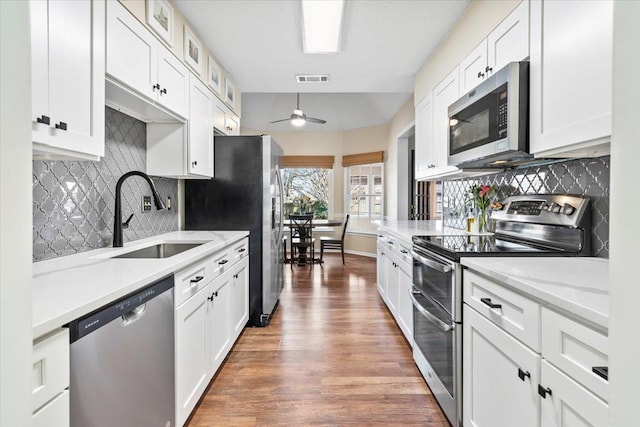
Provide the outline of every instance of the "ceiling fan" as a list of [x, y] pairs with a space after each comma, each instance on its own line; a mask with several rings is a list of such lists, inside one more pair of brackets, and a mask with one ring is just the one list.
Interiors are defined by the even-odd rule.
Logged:
[[326, 120], [310, 117], [306, 116], [300, 108], [299, 105], [299, 93], [297, 93], [297, 105], [293, 112], [289, 118], [282, 119], [270, 122], [271, 123], [276, 123], [290, 120], [293, 125], [298, 127], [303, 125], [307, 122], [325, 124]]

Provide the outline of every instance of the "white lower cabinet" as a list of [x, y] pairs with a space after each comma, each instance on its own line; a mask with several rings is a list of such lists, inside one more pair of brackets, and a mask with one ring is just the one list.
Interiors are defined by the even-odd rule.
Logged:
[[593, 368], [608, 365], [608, 339], [606, 331], [597, 330], [593, 325], [551, 307], [545, 301], [534, 299], [502, 283], [466, 269], [463, 278], [464, 309], [463, 314], [463, 426], [468, 427], [524, 426], [541, 427], [608, 427], [608, 381], [595, 373]]
[[37, 427], [64, 427], [69, 425], [70, 420], [69, 403], [70, 363], [69, 330], [65, 328], [51, 333], [34, 341], [32, 360], [33, 364], [32, 373], [32, 395], [33, 425]]
[[543, 395], [541, 408], [542, 412], [542, 427], [592, 427], [608, 425], [608, 405], [568, 376], [543, 359], [542, 366], [541, 391]]
[[175, 314], [175, 352], [176, 382], [175, 386], [176, 394], [176, 422], [179, 426], [184, 423], [195, 406], [208, 384], [209, 378], [210, 353], [209, 352], [210, 328], [208, 300], [211, 285], [208, 285], [176, 309]]
[[539, 402], [537, 391], [539, 372], [540, 356], [515, 339], [465, 304], [464, 308], [463, 347], [463, 369], [464, 377], [463, 384], [464, 425], [478, 427], [534, 427], [539, 426]]
[[413, 343], [413, 307], [411, 299], [409, 295], [412, 285], [412, 269], [400, 264], [398, 271], [399, 299], [398, 308], [398, 316], [397, 320], [401, 329], [409, 343]]
[[213, 376], [222, 363], [230, 347], [230, 328], [231, 321], [230, 317], [232, 296], [231, 297], [233, 276], [231, 271], [228, 271], [213, 282], [210, 290], [210, 294], [207, 298], [208, 302], [207, 306], [208, 312], [208, 330], [210, 347], [209, 351], [210, 355], [210, 363], [208, 368], [211, 378]]
[[[231, 259], [232, 245], [213, 254], [208, 258], [177, 272], [175, 276], [198, 282], [199, 291], [182, 302], [175, 310], [176, 400], [176, 426], [182, 426], [188, 418], [210, 382], [220, 367], [248, 320], [248, 287], [249, 283], [248, 270], [248, 251], [241, 251], [242, 255]], [[216, 275], [214, 271], [222, 259], [227, 260], [224, 264], [225, 270]], [[235, 247], [246, 248], [247, 239], [234, 243]], [[209, 282], [202, 285], [203, 277], [209, 277]], [[210, 265], [203, 266], [204, 262]]]
[[403, 334], [411, 346], [413, 346], [413, 306], [409, 295], [412, 285], [412, 259], [409, 253], [410, 243], [393, 236], [380, 232], [378, 236], [377, 251], [377, 285], [379, 294], [387, 306]]
[[69, 402], [69, 391], [65, 390], [61, 394], [34, 413], [32, 419], [33, 422], [32, 427], [60, 427], [69, 426], [70, 422]]
[[232, 271], [233, 276], [232, 287], [232, 300], [230, 304], [231, 310], [230, 316], [232, 329], [232, 339], [235, 340], [241, 333], [248, 321], [249, 317], [249, 260], [245, 256], [242, 261], [236, 265]]

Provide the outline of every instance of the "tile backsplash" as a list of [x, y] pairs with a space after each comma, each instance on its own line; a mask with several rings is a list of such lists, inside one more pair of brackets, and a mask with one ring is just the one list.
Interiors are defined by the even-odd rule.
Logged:
[[[33, 161], [33, 260], [37, 261], [108, 246], [112, 243], [114, 213], [115, 185], [120, 176], [131, 170], [146, 171], [146, 127], [144, 123], [110, 108], [106, 107], [105, 157], [99, 162], [83, 161]], [[178, 181], [174, 179], [151, 177], [164, 201], [168, 195], [172, 198], [172, 210], [157, 211], [154, 206], [150, 212], [142, 213], [142, 196], [152, 194], [143, 178], [133, 176], [127, 179], [122, 186], [122, 206], [123, 220], [133, 213], [129, 228], [122, 231], [125, 242], [168, 232], [178, 230]]]
[[590, 196], [591, 202], [591, 241], [593, 254], [598, 257], [609, 258], [609, 196], [610, 156], [596, 158], [577, 159], [530, 167], [526, 167], [474, 178], [443, 181], [444, 223], [455, 228], [464, 228], [465, 214], [464, 196], [472, 184], [496, 185], [495, 199], [500, 200], [510, 195], [523, 194], [537, 194], [566, 193]]

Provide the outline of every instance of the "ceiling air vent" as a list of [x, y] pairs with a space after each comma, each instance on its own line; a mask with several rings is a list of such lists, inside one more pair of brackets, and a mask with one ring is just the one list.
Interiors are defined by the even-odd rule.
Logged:
[[298, 83], [325, 83], [329, 81], [329, 75], [296, 75], [296, 79]]

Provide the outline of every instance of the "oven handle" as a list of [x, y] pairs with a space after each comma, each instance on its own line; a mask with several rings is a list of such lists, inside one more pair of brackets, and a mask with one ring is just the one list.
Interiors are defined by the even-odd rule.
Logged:
[[419, 303], [416, 299], [414, 295], [421, 293], [418, 291], [414, 291], [410, 289], [409, 292], [413, 305], [422, 315], [428, 319], [442, 331], [444, 332], [448, 332], [454, 329], [454, 325], [450, 325], [443, 322], [424, 308]]
[[452, 270], [452, 266], [442, 264], [438, 262], [425, 257], [419, 254], [412, 249], [410, 252], [413, 257], [419, 260], [419, 262], [437, 270], [443, 273], [447, 273]]

